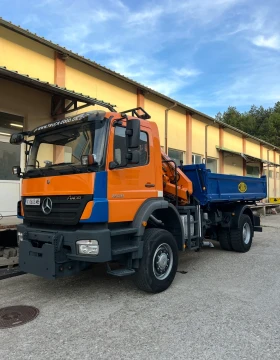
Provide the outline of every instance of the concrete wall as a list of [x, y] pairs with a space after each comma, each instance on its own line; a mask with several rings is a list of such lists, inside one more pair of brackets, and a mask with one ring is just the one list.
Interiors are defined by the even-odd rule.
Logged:
[[217, 148], [219, 145], [219, 129], [218, 125], [212, 123], [201, 116], [193, 113], [192, 118], [192, 152], [199, 155], [205, 156], [205, 129], [206, 125], [209, 125], [207, 129], [207, 149], [208, 157], [219, 159], [219, 154]]
[[243, 161], [242, 157], [234, 155], [233, 156], [229, 154], [225, 153], [224, 156], [224, 173], [228, 174], [237, 175], [243, 175]]
[[54, 83], [54, 54], [53, 50], [30, 39], [7, 29], [3, 27], [0, 27], [0, 66], [6, 66], [10, 70], [15, 70], [21, 73], [26, 74], [32, 77], [38, 77], [42, 80]]
[[[145, 98], [145, 109], [151, 116], [151, 120], [153, 121], [157, 124], [159, 131], [160, 143], [161, 147], [165, 145], [165, 139], [164, 141], [165, 135], [165, 109], [171, 105], [172, 104], [163, 101], [157, 102], [156, 103], [156, 98], [155, 96], [151, 94], [147, 94]], [[171, 129], [170, 127], [169, 125], [169, 129]]]
[[224, 147], [228, 149], [232, 150], [236, 152], [243, 152], [243, 146], [242, 142], [243, 142], [241, 134], [235, 133], [229, 129], [224, 129]]
[[51, 105], [51, 95], [45, 93], [7, 80], [0, 79], [0, 111], [16, 115], [22, 116], [24, 119], [24, 130], [30, 130], [35, 127], [48, 122], [53, 121], [50, 115]]
[[[205, 129], [206, 123], [200, 121], [193, 117], [192, 124], [192, 153], [198, 154], [203, 156], [204, 158], [205, 152]], [[212, 144], [209, 144], [209, 150], [212, 146]]]
[[174, 110], [170, 110], [168, 113], [168, 147], [175, 149], [186, 151], [187, 144], [186, 143], [186, 116], [185, 112], [179, 109], [174, 108]]
[[251, 155], [253, 157], [260, 158], [260, 144], [252, 139], [246, 139], [246, 154]]
[[65, 73], [65, 84], [66, 88], [94, 97], [117, 106], [116, 109], [119, 111], [123, 111], [137, 106], [137, 89], [131, 85], [121, 80], [114, 79], [109, 75], [88, 65], [84, 64], [73, 59], [67, 59]]
[[[35, 127], [52, 121], [50, 114], [51, 102], [51, 97], [50, 95], [37, 90], [6, 80], [0, 79], [0, 111], [24, 117], [23, 126], [24, 124], [24, 130], [31, 130]], [[22, 145], [21, 158], [21, 167], [24, 168], [24, 145]]]

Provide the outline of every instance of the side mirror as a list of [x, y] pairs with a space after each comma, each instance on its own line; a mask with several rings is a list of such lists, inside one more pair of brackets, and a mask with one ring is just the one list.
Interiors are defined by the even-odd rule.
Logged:
[[13, 166], [12, 170], [12, 174], [17, 176], [20, 177], [21, 171], [21, 167], [19, 166]]
[[18, 145], [24, 142], [24, 135], [21, 133], [14, 133], [16, 134], [12, 134], [10, 138], [10, 144], [17, 145]]
[[118, 167], [118, 163], [114, 161], [111, 161], [109, 164], [109, 169], [112, 170]]
[[138, 150], [140, 143], [140, 120], [138, 119], [130, 119], [132, 120], [127, 120], [126, 137], [126, 142], [127, 152], [126, 157], [128, 165], [129, 164], [138, 164], [140, 159], [139, 151]]
[[139, 147], [140, 143], [140, 120], [138, 119], [130, 119], [132, 120], [127, 120], [126, 135], [126, 140], [127, 148], [130, 149], [136, 149]]

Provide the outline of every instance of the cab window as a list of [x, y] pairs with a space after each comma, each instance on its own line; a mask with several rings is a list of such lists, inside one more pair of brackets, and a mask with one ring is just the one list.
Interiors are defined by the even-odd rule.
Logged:
[[129, 167], [142, 166], [148, 164], [149, 160], [148, 143], [148, 137], [146, 132], [141, 131], [140, 134], [140, 145], [138, 149], [140, 153], [140, 160], [138, 164], [127, 164], [126, 157], [126, 138], [125, 134], [126, 128], [118, 126], [115, 128], [114, 141], [114, 160], [118, 165], [120, 167]]

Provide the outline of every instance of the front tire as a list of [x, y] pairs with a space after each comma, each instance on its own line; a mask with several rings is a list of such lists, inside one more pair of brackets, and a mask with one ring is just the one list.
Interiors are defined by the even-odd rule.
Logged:
[[231, 240], [231, 245], [234, 251], [239, 252], [245, 253], [245, 252], [249, 251], [252, 244], [253, 234], [253, 227], [251, 219], [248, 215], [244, 214], [242, 214], [240, 218], [239, 226], [238, 229], [232, 229], [230, 234]]
[[146, 229], [143, 238], [144, 243], [143, 254], [139, 268], [134, 276], [134, 281], [137, 287], [141, 290], [152, 293], [158, 293], [167, 289], [173, 281], [178, 267], [178, 251], [177, 244], [171, 233], [163, 229], [152, 228], [150, 229]]

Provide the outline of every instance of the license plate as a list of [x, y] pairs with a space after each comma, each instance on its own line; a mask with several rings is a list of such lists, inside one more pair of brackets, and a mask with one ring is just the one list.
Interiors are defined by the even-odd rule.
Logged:
[[25, 202], [26, 205], [40, 205], [40, 198], [28, 198], [30, 199], [26, 199]]

